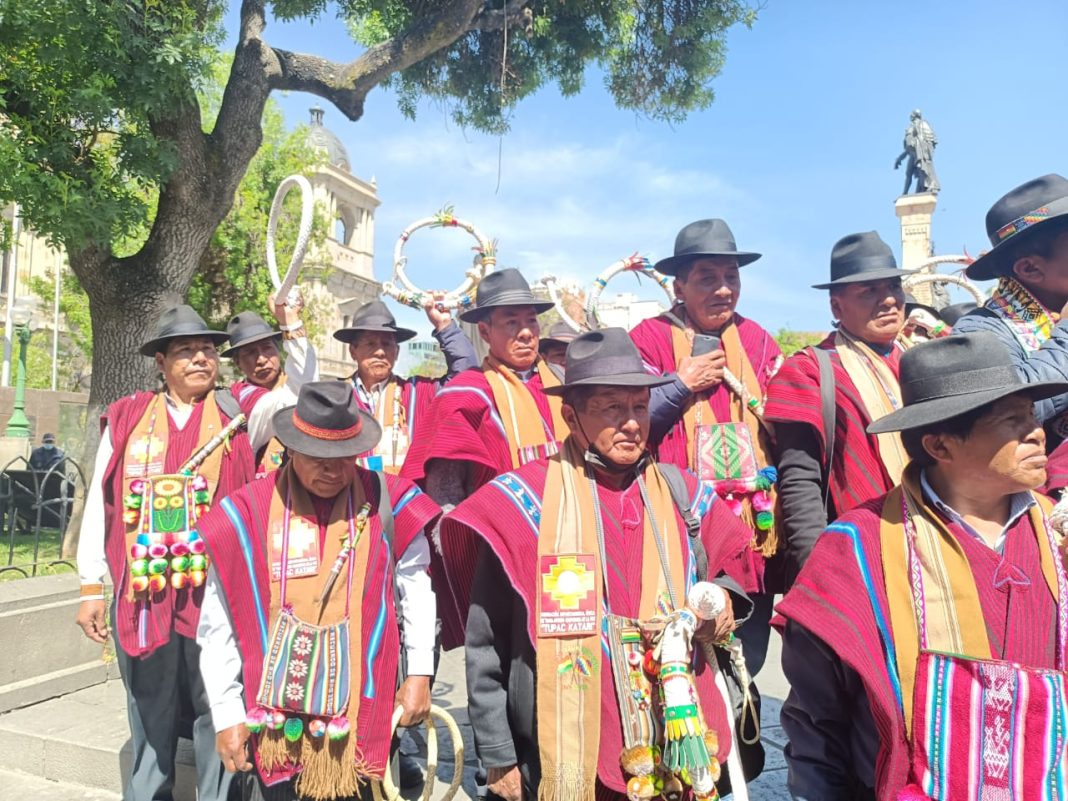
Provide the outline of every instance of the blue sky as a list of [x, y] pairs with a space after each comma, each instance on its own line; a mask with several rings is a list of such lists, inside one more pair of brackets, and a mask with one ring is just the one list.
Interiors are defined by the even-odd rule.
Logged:
[[[388, 279], [394, 241], [404, 226], [449, 204], [499, 242], [501, 266], [517, 266], [533, 279], [548, 273], [588, 283], [611, 262], [636, 251], [655, 259], [670, 254], [677, 229], [696, 218], [723, 217], [731, 224], [741, 249], [762, 252], [765, 257], [744, 269], [740, 310], [769, 328], [824, 329], [829, 321], [826, 294], [808, 287], [827, 277], [830, 248], [843, 234], [875, 228], [900, 256], [900, 231], [892, 206], [903, 185], [903, 172], [892, 170], [911, 108], [920, 108], [937, 133], [936, 167], [942, 187], [932, 229], [937, 253], [978, 252], [987, 246], [983, 215], [999, 196], [1021, 182], [1048, 172], [1065, 173], [1065, 81], [1068, 68], [1068, 4], [1047, 0], [1023, 4], [982, 1], [767, 0], [752, 30], [739, 27], [729, 32], [727, 64], [714, 84], [716, 102], [677, 126], [658, 123], [616, 109], [596, 70], [591, 70], [583, 93], [567, 100], [550, 88], [518, 105], [504, 139], [457, 129], [443, 110], [427, 102], [413, 123], [401, 116], [391, 93], [379, 88], [370, 94], [363, 119], [353, 124], [327, 105], [326, 124], [345, 142], [356, 175], [376, 179], [382, 204], [376, 215], [376, 279]], [[410, 273], [419, 285], [451, 288], [468, 262], [466, 238], [422, 231], [410, 241]], [[269, 23], [264, 38], [273, 45], [348, 61], [359, 52], [339, 22], [328, 16], [314, 23]], [[315, 97], [294, 93], [277, 97], [291, 125], [305, 120]], [[634, 278], [613, 281], [607, 292], [635, 290]], [[236, 27], [236, 8], [227, 20], [231, 38]]]

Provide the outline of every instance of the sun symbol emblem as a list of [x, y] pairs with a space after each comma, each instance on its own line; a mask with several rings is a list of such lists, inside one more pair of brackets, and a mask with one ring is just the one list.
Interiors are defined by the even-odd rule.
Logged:
[[562, 610], [578, 610], [580, 604], [595, 587], [595, 575], [573, 556], [561, 556], [551, 568], [549, 573], [542, 575], [543, 591], [549, 593], [552, 599], [559, 604]]

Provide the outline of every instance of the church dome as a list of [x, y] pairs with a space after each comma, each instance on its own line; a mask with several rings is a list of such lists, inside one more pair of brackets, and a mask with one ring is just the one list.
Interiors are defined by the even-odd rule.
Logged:
[[323, 125], [324, 110], [320, 107], [316, 106], [310, 109], [311, 116], [307, 142], [312, 147], [324, 151], [331, 165], [347, 172], [351, 172], [351, 167], [346, 149], [338, 137]]

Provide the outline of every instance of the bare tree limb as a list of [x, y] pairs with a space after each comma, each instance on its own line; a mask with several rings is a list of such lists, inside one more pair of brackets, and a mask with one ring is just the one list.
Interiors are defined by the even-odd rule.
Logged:
[[455, 0], [438, 13], [419, 17], [408, 29], [383, 43], [373, 46], [349, 63], [337, 63], [315, 56], [294, 53], [276, 48], [274, 52], [278, 69], [269, 76], [271, 89], [305, 91], [328, 100], [354, 122], [362, 115], [364, 101], [368, 93], [393, 73], [405, 69], [453, 43], [472, 28], [472, 23], [483, 7], [484, 0]]

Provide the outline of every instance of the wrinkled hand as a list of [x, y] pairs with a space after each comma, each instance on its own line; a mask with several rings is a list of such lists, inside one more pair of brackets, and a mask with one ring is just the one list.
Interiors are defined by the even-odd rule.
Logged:
[[402, 727], [408, 727], [416, 725], [425, 720], [429, 715], [431, 703], [430, 676], [409, 676], [404, 680], [395, 697], [396, 704], [403, 708], [403, 713], [398, 725]]
[[89, 600], [81, 602], [76, 619], [77, 625], [81, 627], [86, 637], [95, 642], [103, 644], [108, 639], [109, 631], [106, 621], [106, 605], [103, 599]]
[[677, 371], [678, 376], [691, 392], [699, 392], [716, 386], [722, 383], [726, 360], [725, 352], [720, 349], [698, 356], [689, 356], [682, 358]]
[[726, 600], [726, 606], [719, 616], [712, 620], [702, 621], [700, 625], [695, 632], [694, 637], [701, 642], [719, 643], [725, 640], [736, 628], [731, 597], [729, 593], [725, 592]]
[[428, 319], [434, 327], [435, 331], [441, 331], [453, 322], [451, 311], [439, 305], [442, 296], [438, 295], [423, 302], [423, 308], [427, 315]]
[[487, 769], [487, 786], [490, 791], [505, 801], [522, 801], [522, 787], [520, 771], [516, 765], [509, 767]]
[[247, 744], [250, 734], [246, 725], [242, 723], [219, 732], [216, 737], [216, 749], [226, 770], [231, 773], [252, 771], [254, 765], [247, 752]]
[[299, 297], [297, 301], [291, 307], [284, 299], [280, 303], [273, 294], [268, 299], [268, 307], [274, 317], [281, 325], [290, 326], [300, 323], [301, 319], [300, 314], [304, 306], [303, 298]]

